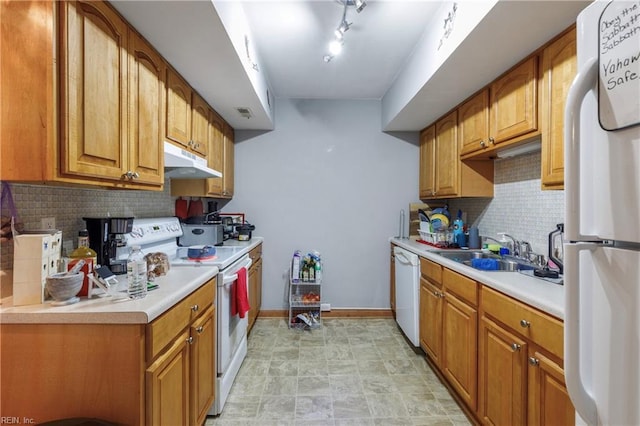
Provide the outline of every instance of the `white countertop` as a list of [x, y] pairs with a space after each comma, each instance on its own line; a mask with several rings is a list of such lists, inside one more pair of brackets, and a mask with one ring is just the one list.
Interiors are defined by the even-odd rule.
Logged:
[[[157, 289], [148, 292], [146, 297], [138, 300], [118, 299], [102, 294], [91, 298], [81, 297], [79, 303], [63, 306], [53, 306], [49, 300], [43, 304], [20, 306], [12, 306], [11, 297], [3, 299], [0, 311], [0, 323], [28, 324], [45, 323], [94, 324], [102, 323], [123, 324], [145, 324], [152, 321], [202, 285], [218, 274], [218, 268], [211, 266], [201, 266], [185, 267], [177, 266], [171, 267], [167, 275], [156, 278]], [[224, 245], [244, 247], [244, 249], [236, 254], [237, 259], [264, 241], [262, 237], [254, 237], [249, 241], [226, 240]], [[120, 275], [117, 279], [126, 281], [126, 275]]]
[[389, 241], [422, 257], [429, 259], [492, 288], [543, 311], [560, 319], [564, 319], [564, 286], [522, 274], [518, 272], [502, 272], [482, 271], [435, 254], [434, 251], [447, 250], [433, 247], [407, 239], [391, 238]]

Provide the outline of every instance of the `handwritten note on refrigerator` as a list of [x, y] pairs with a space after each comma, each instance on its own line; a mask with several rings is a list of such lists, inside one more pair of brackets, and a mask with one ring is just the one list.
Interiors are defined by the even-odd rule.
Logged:
[[600, 17], [599, 30], [599, 120], [603, 129], [612, 131], [640, 124], [640, 1], [612, 1], [605, 9]]

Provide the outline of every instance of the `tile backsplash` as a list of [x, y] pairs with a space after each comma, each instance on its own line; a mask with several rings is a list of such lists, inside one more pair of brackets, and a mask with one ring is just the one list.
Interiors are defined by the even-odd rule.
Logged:
[[[78, 231], [87, 227], [81, 217], [124, 216], [132, 216], [138, 218], [147, 217], [174, 216], [174, 197], [171, 196], [170, 181], [166, 181], [164, 191], [114, 190], [69, 188], [61, 187], [18, 184], [10, 184], [19, 218], [23, 223], [26, 230], [34, 230], [41, 229], [41, 219], [47, 217], [54, 217], [56, 222], [56, 229], [62, 230], [63, 240], [63, 246], [67, 247], [70, 241], [76, 247]], [[13, 257], [13, 242], [0, 243], [0, 270], [12, 269]]]
[[541, 191], [540, 173], [541, 155], [539, 151], [531, 154], [511, 158], [495, 160], [494, 167], [494, 197], [490, 198], [450, 200], [450, 209], [453, 215], [460, 209], [467, 214], [467, 223], [479, 227], [480, 235], [498, 238], [497, 232], [505, 232], [520, 240], [528, 241], [532, 246], [533, 251], [548, 256], [548, 233], [556, 229], [556, 224], [564, 222], [564, 190]]

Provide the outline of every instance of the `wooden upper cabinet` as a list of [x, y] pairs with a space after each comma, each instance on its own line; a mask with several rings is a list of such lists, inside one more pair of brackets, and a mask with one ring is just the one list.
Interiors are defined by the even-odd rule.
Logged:
[[234, 130], [232, 127], [225, 123], [224, 132], [224, 158], [223, 181], [223, 197], [228, 198], [232, 198], [234, 193], [234, 162], [235, 158], [234, 135]]
[[101, 2], [63, 2], [61, 17], [62, 40], [61, 50], [61, 91], [62, 95], [61, 122], [64, 140], [61, 144], [61, 163], [63, 173], [90, 177], [119, 179], [126, 174], [128, 162], [127, 123], [127, 63], [128, 59], [127, 46], [128, 26], [109, 6]]
[[538, 130], [538, 98], [537, 93], [538, 57], [534, 55], [517, 66], [491, 84], [490, 89], [491, 106], [490, 121], [490, 131], [489, 135], [491, 144], [499, 144]]
[[161, 56], [137, 33], [130, 31], [129, 92], [129, 146], [130, 170], [138, 175], [136, 182], [162, 184], [164, 180], [164, 159], [163, 146], [165, 119], [165, 85], [166, 65]]
[[209, 146], [208, 163], [209, 167], [215, 170], [223, 172], [223, 178], [210, 178], [206, 180], [207, 188], [207, 194], [212, 195], [217, 195], [222, 196], [223, 188], [223, 180], [225, 176], [224, 169], [224, 122], [220, 116], [212, 110], [210, 110], [209, 129]]
[[45, 181], [57, 170], [56, 149], [50, 149], [57, 143], [56, 124], [57, 99], [54, 95], [54, 82], [57, 75], [55, 66], [54, 10], [58, 5], [51, 2], [1, 1], [0, 6], [0, 15], [2, 22], [0, 26], [0, 85], [2, 92], [0, 102], [0, 180]]
[[193, 93], [192, 100], [192, 118], [191, 141], [191, 149], [204, 157], [207, 157], [209, 132], [209, 107], [205, 101], [196, 93]]
[[192, 115], [191, 103], [192, 89], [176, 72], [169, 68], [167, 74], [167, 98], [166, 137], [188, 149], [191, 138], [191, 113]]
[[421, 131], [420, 138], [420, 164], [419, 168], [420, 172], [419, 189], [420, 199], [428, 198], [435, 195], [435, 166], [436, 162], [435, 151], [435, 126], [433, 125]]
[[489, 145], [489, 90], [486, 88], [461, 105], [458, 109], [458, 134], [462, 157], [468, 154], [487, 149]]
[[545, 48], [542, 54], [542, 66], [543, 74], [541, 95], [542, 101], [541, 125], [543, 133], [542, 142], [542, 152], [541, 181], [543, 189], [563, 189], [564, 185], [564, 109], [568, 92], [577, 71], [576, 48], [576, 31], [574, 26]]
[[437, 121], [435, 127], [435, 147], [437, 166], [436, 165], [435, 190], [437, 196], [454, 196], [458, 194], [459, 190], [459, 170], [460, 164], [457, 135], [457, 111], [454, 111]]

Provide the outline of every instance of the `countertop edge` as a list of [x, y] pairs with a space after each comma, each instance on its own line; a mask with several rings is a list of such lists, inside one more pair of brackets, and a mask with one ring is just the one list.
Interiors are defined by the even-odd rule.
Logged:
[[433, 253], [442, 250], [413, 240], [390, 237], [389, 242], [412, 252], [468, 277], [482, 284], [501, 292], [538, 309], [561, 320], [564, 320], [564, 286], [527, 276], [517, 272], [483, 272]]

